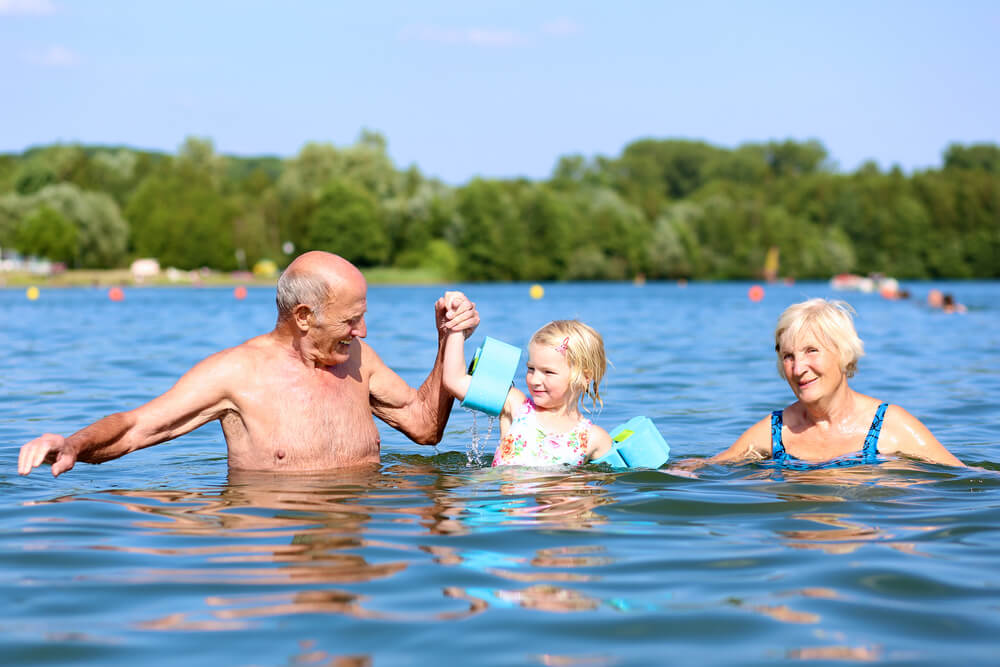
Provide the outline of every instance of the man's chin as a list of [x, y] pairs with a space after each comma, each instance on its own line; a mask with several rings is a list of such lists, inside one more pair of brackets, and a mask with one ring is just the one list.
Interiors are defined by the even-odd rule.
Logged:
[[330, 365], [336, 365], [344, 363], [350, 360], [351, 356], [351, 345], [339, 345], [331, 352], [330, 357], [331, 360]]

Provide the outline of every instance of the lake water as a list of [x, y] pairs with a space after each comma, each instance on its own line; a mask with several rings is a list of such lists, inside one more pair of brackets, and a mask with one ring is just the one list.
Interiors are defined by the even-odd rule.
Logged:
[[[769, 285], [760, 304], [747, 299], [748, 284], [547, 285], [544, 299], [530, 300], [527, 285], [465, 285], [483, 317], [470, 349], [486, 334], [522, 346], [537, 327], [555, 317], [580, 317], [602, 332], [612, 364], [603, 389], [607, 404], [595, 421], [609, 429], [636, 414], [651, 416], [679, 458], [709, 456], [728, 446], [746, 427], [792, 399], [776, 372], [771, 331], [783, 307], [811, 296], [845, 297], [858, 311], [857, 324], [867, 350], [852, 387], [905, 407], [924, 421], [953, 453], [978, 469], [957, 469], [899, 460], [872, 467], [778, 475], [757, 465], [706, 467], [694, 479], [669, 471], [499, 471], [468, 464], [473, 416], [458, 407], [438, 448], [416, 446], [382, 423], [383, 463], [376, 469], [293, 477], [228, 473], [222, 430], [214, 423], [184, 437], [100, 466], [81, 465], [55, 480], [44, 467], [25, 479], [15, 474], [18, 447], [41, 432], [69, 433], [106, 414], [139, 405], [167, 389], [195, 361], [274, 326], [273, 290], [253, 288], [242, 302], [228, 289], [129, 289], [120, 304], [98, 289], [46, 290], [32, 303], [22, 290], [0, 290], [0, 659], [3, 665], [412, 665], [451, 660], [458, 664], [610, 665], [878, 661], [902, 664], [997, 663], [1000, 654], [1000, 283], [911, 284], [912, 301], [888, 302], [873, 294], [834, 293], [824, 284]], [[442, 289], [373, 287], [369, 296], [369, 343], [413, 386], [422, 382], [434, 356], [433, 303]], [[931, 286], [954, 292], [970, 309], [966, 315], [944, 315], [922, 305]]]

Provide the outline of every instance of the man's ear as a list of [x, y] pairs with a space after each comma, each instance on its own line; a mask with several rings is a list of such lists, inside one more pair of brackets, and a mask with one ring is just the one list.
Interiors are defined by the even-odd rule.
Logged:
[[292, 311], [292, 317], [296, 327], [303, 333], [308, 332], [314, 322], [312, 310], [307, 304], [297, 304]]

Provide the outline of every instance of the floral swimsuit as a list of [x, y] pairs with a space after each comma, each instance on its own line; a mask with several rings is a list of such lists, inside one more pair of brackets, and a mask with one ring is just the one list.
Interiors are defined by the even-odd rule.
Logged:
[[526, 398], [513, 416], [511, 425], [507, 433], [502, 439], [493, 458], [493, 466], [508, 465], [541, 466], [564, 465], [581, 465], [586, 461], [588, 450], [588, 437], [591, 421], [583, 417], [570, 432], [547, 432], [538, 425], [536, 417], [537, 408], [530, 398]]

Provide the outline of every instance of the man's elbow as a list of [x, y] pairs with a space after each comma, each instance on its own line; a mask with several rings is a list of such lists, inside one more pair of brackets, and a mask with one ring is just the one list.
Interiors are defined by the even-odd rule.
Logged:
[[439, 444], [443, 438], [444, 426], [440, 428], [428, 428], [409, 434], [412, 441], [419, 445], [432, 446]]

